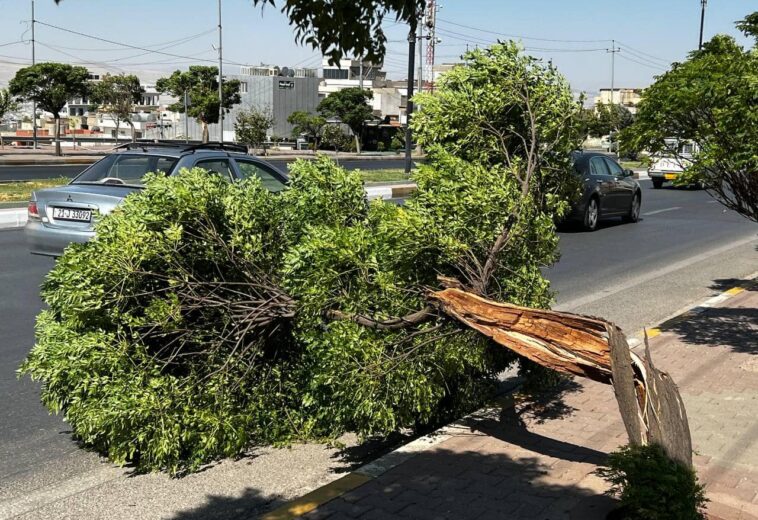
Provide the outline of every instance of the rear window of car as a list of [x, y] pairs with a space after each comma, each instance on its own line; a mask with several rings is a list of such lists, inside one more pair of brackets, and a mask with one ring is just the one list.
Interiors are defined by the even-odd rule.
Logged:
[[149, 172], [162, 172], [168, 175], [172, 171], [178, 159], [174, 157], [152, 155], [114, 154], [106, 157], [94, 164], [73, 181], [73, 184], [101, 184], [118, 185], [139, 186], [143, 185], [143, 178]]

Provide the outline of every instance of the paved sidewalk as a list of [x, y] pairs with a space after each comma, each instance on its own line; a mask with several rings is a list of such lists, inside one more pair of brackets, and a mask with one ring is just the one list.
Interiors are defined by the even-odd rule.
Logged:
[[[588, 380], [574, 379], [557, 399], [481, 411], [465, 420], [456, 433], [383, 474], [302, 516], [309, 519], [381, 518], [446, 519], [602, 519], [617, 504], [603, 493], [608, 485], [592, 473], [609, 452], [628, 442], [611, 388]], [[758, 519], [758, 287], [754, 284], [745, 291], [733, 290], [729, 300], [670, 321], [652, 332], [651, 349], [655, 365], [671, 374], [680, 387], [691, 425], [697, 470], [710, 500], [708, 512], [712, 519]]]

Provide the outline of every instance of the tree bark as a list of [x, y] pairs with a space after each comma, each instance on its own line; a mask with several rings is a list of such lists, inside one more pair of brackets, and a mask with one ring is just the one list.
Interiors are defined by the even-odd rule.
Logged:
[[60, 117], [58, 114], [54, 114], [54, 124], [55, 128], [54, 129], [55, 151], [56, 156], [61, 156], [62, 154], [61, 150], [60, 135]]
[[208, 123], [204, 121], [202, 123], [202, 142], [204, 143], [208, 143], [209, 141], [209, 132]]
[[606, 384], [612, 384], [631, 444], [660, 444], [671, 458], [692, 467], [691, 439], [684, 406], [676, 386], [669, 375], [654, 368], [648, 349], [644, 360], [630, 351], [624, 334], [613, 324], [602, 319], [567, 313], [527, 308], [492, 301], [455, 287], [429, 293], [428, 297], [442, 312], [490, 338], [495, 342], [541, 365], [566, 374], [582, 376]]
[[127, 121], [131, 129], [131, 138], [132, 142], [136, 142], [136, 131], [134, 123], [131, 121]]

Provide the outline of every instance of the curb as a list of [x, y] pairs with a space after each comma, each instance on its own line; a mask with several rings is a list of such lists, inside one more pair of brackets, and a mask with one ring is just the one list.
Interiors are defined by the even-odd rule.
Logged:
[[[390, 452], [342, 477], [316, 489], [299, 498], [292, 500], [273, 510], [260, 516], [260, 520], [290, 520], [302, 516], [331, 501], [375, 479], [408, 460], [461, 433], [470, 432], [470, 427], [465, 425], [466, 421], [475, 416], [481, 416], [483, 408], [481, 408], [447, 425], [442, 427], [431, 433], [418, 438]], [[491, 407], [497, 407], [498, 411], [515, 405], [514, 395], [520, 388], [519, 384], [502, 395], [495, 398], [484, 410]]]
[[406, 196], [416, 191], [416, 183], [407, 183], [405, 184], [401, 184], [377, 186], [369, 186], [365, 187], [365, 191], [369, 200], [380, 198], [384, 199], [401, 198]]
[[93, 163], [102, 158], [102, 156], [96, 157], [74, 157], [30, 159], [0, 159], [0, 166], [48, 166], [71, 165], [88, 165]]
[[10, 209], [0, 209], [0, 229], [10, 229], [23, 227], [27, 221], [27, 208], [12, 208]]
[[[470, 430], [464, 424], [466, 420], [476, 414], [481, 415], [481, 408], [432, 433], [419, 438], [369, 463], [346, 475], [285, 504], [261, 516], [261, 520], [289, 520], [300, 517], [337, 498], [371, 481], [422, 452], [426, 451], [452, 437], [458, 432]], [[685, 308], [653, 327], [644, 329], [628, 340], [630, 350], [642, 345], [645, 331], [649, 339], [658, 336], [672, 325], [702, 313], [734, 296], [754, 287], [758, 287], [758, 271], [744, 279], [737, 285], [696, 305]], [[514, 393], [518, 391], [518, 387], [511, 390], [494, 402], [503, 408], [515, 405]]]

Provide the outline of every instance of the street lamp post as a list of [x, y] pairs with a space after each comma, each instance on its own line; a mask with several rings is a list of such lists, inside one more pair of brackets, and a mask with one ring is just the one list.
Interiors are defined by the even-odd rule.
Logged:
[[699, 45], [698, 49], [700, 50], [702, 49], [703, 39], [704, 19], [706, 6], [707, 4], [707, 0], [701, 0], [701, 15], [700, 24], [699, 41]]

